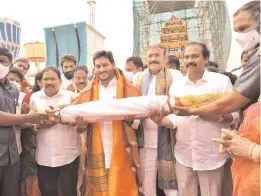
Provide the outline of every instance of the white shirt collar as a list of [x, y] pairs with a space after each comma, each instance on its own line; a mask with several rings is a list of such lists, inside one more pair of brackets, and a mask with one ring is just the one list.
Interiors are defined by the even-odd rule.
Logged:
[[44, 91], [43, 89], [39, 91], [39, 93], [41, 97], [50, 98], [54, 98], [61, 95], [65, 95], [64, 91], [65, 93], [65, 90], [61, 89], [59, 90], [57, 94], [52, 97], [48, 97]]
[[[204, 73], [201, 79], [199, 80], [203, 80], [207, 82], [210, 80], [210, 75], [208, 71], [206, 70], [208, 69], [205, 69]], [[187, 83], [191, 83], [191, 80], [189, 78], [187, 73], [185, 77], [185, 82]]]
[[[115, 86], [117, 86], [117, 80], [116, 75], [109, 83], [108, 87], [106, 88], [110, 87]], [[102, 84], [100, 80], [99, 82], [99, 85], [104, 87], [105, 88]]]

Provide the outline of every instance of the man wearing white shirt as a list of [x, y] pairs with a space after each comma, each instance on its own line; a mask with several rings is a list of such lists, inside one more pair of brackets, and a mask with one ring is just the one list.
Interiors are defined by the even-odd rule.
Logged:
[[[59, 124], [55, 124], [52, 126], [39, 126], [36, 137], [36, 159], [38, 166], [38, 170], [39, 186], [42, 196], [57, 196], [58, 192], [58, 183], [60, 185], [63, 196], [77, 196], [77, 182], [79, 162], [79, 155], [76, 138], [76, 127]], [[33, 110], [40, 111], [44, 111], [51, 106], [55, 107], [61, 105], [70, 103], [73, 92], [61, 89], [60, 90], [61, 82], [61, 75], [58, 69], [53, 67], [48, 67], [43, 70], [43, 75], [42, 79], [43, 89], [40, 91], [33, 94], [30, 100], [30, 106]]]
[[72, 76], [73, 76], [71, 85], [68, 86], [67, 90], [69, 90], [75, 93], [76, 94], [80, 93], [87, 85], [88, 83], [88, 70], [86, 66], [77, 66], [73, 68], [72, 72]]
[[[86, 131], [87, 136], [81, 145], [81, 165], [83, 168], [83, 179], [79, 179], [82, 183], [82, 190], [81, 194], [88, 195], [111, 195], [116, 196], [120, 195], [129, 196], [138, 195], [141, 190], [140, 187], [140, 168], [138, 148], [136, 135], [137, 131], [132, 128], [130, 124], [125, 121], [113, 120], [109, 120], [105, 122], [97, 123], [85, 123], [81, 117], [76, 116], [76, 123], [78, 126], [78, 131]], [[128, 81], [120, 70], [116, 68], [113, 56], [110, 51], [97, 51], [93, 57], [95, 77], [79, 95], [73, 103], [76, 104], [80, 104], [92, 101], [100, 102], [131, 97], [140, 96], [140, 92]], [[101, 109], [97, 108], [96, 113], [108, 112], [105, 107]]]
[[[145, 145], [140, 151], [141, 155], [142, 181], [145, 196], [156, 196], [156, 186], [157, 180], [158, 182], [159, 188], [164, 189], [165, 194], [168, 196], [177, 196], [177, 189], [175, 175], [175, 162], [174, 157], [161, 157], [166, 149], [162, 148], [170, 148], [173, 143], [170, 139], [168, 140], [167, 135], [172, 133], [168, 130], [160, 130], [157, 124], [152, 121], [151, 119], [147, 118], [143, 122]], [[169, 95], [169, 91], [172, 84], [178, 83], [183, 77], [180, 71], [175, 70], [171, 70], [166, 69], [167, 57], [164, 49], [159, 45], [152, 45], [148, 50], [146, 56], [146, 63], [148, 67], [145, 71], [141, 73], [137, 80], [136, 85], [140, 90], [143, 96], [165, 95]], [[167, 139], [168, 146], [163, 144], [162, 138]], [[168, 171], [163, 169], [167, 167], [166, 163], [170, 166]], [[173, 176], [166, 176], [167, 172], [168, 173]], [[157, 174], [159, 177], [159, 181], [157, 179]], [[165, 134], [163, 136], [159, 134]], [[171, 151], [170, 154], [174, 154]]]
[[[239, 117], [238, 112], [223, 116], [209, 116], [208, 119], [202, 119], [196, 116], [186, 117], [179, 117], [173, 114], [163, 118], [159, 124], [166, 127], [173, 128], [178, 128], [176, 136], [177, 140], [174, 151], [175, 157], [177, 161], [176, 166], [179, 196], [198, 196], [198, 185], [200, 185], [201, 195], [204, 196], [221, 196], [221, 188], [224, 171], [224, 167], [227, 157], [219, 154], [219, 145], [212, 142], [212, 138], [220, 136], [222, 128], [228, 128], [233, 120]], [[196, 95], [213, 94], [226, 93], [232, 90], [232, 85], [228, 77], [217, 73], [206, 71], [206, 65], [210, 55], [206, 45], [196, 42], [192, 42], [187, 45], [184, 55], [184, 60], [188, 70], [187, 75], [182, 83], [173, 86], [172, 95], [178, 97], [182, 97], [188, 95]]]
[[77, 62], [76, 57], [72, 56], [74, 55], [67, 54], [65, 55], [63, 55], [60, 60], [60, 64], [62, 68], [63, 72], [62, 79], [62, 84], [61, 88], [63, 89], [67, 89], [72, 83], [73, 74], [72, 73], [73, 68], [76, 66]]

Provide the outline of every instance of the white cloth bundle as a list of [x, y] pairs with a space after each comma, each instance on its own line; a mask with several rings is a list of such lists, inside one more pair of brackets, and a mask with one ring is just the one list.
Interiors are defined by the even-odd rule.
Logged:
[[81, 104], [68, 106], [60, 110], [61, 122], [74, 123], [76, 116], [81, 116], [87, 121], [91, 123], [96, 122], [100, 122], [116, 120], [124, 120], [126, 116], [134, 116], [137, 118], [147, 117], [151, 108], [157, 107], [161, 107], [168, 102], [167, 101], [168, 96], [142, 96], [138, 97], [132, 97], [128, 98], [103, 101], [96, 101], [88, 102]]

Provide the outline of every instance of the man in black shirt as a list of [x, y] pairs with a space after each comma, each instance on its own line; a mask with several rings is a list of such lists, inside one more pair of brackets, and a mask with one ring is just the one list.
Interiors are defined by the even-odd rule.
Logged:
[[17, 146], [15, 133], [15, 129], [14, 125], [19, 124], [26, 123], [24, 122], [38, 123], [40, 119], [36, 113], [32, 113], [25, 115], [16, 115], [16, 105], [18, 100], [19, 92], [16, 86], [12, 85], [7, 78], [8, 73], [11, 65], [12, 60], [12, 56], [6, 48], [0, 48], [0, 196], [18, 196], [19, 192], [20, 170], [20, 163], [18, 150]]

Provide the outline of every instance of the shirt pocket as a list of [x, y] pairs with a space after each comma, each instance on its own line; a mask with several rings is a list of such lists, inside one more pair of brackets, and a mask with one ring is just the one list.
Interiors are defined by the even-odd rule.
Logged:
[[15, 114], [16, 112], [16, 99], [15, 99], [11, 97], [10, 97], [7, 93], [5, 97], [2, 93], [2, 95], [0, 95], [0, 109], [1, 111]]
[[6, 112], [7, 108], [6, 110], [6, 103], [5, 98], [1, 93], [0, 98], [0, 111], [2, 111]]

